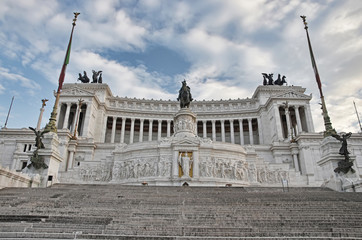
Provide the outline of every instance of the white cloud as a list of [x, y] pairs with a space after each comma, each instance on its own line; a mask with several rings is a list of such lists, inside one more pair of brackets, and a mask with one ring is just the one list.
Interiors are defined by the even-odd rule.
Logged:
[[[43, 76], [39, 81], [50, 81], [56, 87], [71, 27], [72, 12], [76, 10], [80, 12], [74, 34], [71, 57], [66, 76], [66, 82], [75, 82], [79, 71], [103, 70], [103, 81], [109, 84], [115, 95], [143, 98], [152, 98], [175, 99], [177, 93], [167, 91], [177, 91], [181, 81], [186, 78], [196, 99], [222, 99], [251, 97], [253, 91], [262, 81], [261, 72], [271, 72], [285, 74], [290, 85], [300, 85], [307, 88], [307, 94], [312, 93], [314, 98], [311, 105], [317, 132], [324, 129], [319, 106], [319, 95], [310, 61], [306, 37], [300, 15], [306, 15], [317, 62], [323, 85], [323, 89], [333, 125], [338, 130], [356, 129], [351, 112], [351, 100], [352, 96], [360, 104], [362, 97], [362, 88], [360, 84], [362, 53], [361, 27], [362, 23], [361, 1], [352, 0], [344, 1], [281, 0], [277, 1], [258, 0], [252, 1], [229, 0], [225, 1], [212, 0], [204, 1], [164, 1], [160, 0], [134, 1], [99, 0], [70, 3], [68, 7], [60, 1], [21, 0], [17, 1], [2, 0], [0, 4], [0, 49], [7, 60], [20, 62], [19, 66], [0, 69], [2, 77], [6, 76], [7, 81], [19, 82], [23, 86], [35, 86], [21, 66], [31, 67]], [[175, 76], [166, 76], [156, 71], [150, 71], [147, 65], [130, 65], [138, 59], [119, 61], [115, 53], [136, 52], [141, 54], [151, 47], [159, 45], [178, 53], [191, 66], [182, 73]], [[167, 83], [170, 87], [173, 82], [177, 85], [171, 89], [165, 90]], [[18, 73], [12, 69], [21, 69]], [[342, 114], [345, 109], [349, 114]]]
[[5, 90], [5, 89], [0, 83], [0, 94], [3, 94]]
[[174, 98], [173, 94], [168, 93], [160, 87], [160, 82], [164, 81], [168, 77], [153, 73], [148, 72], [146, 67], [142, 65], [136, 66], [129, 66], [123, 65], [115, 61], [106, 59], [97, 54], [91, 52], [83, 51], [74, 55], [73, 60], [73, 65], [67, 73], [66, 82], [75, 82], [76, 80], [75, 76], [78, 76], [80, 69], [87, 71], [88, 76], [91, 77], [91, 70], [103, 70], [103, 82], [108, 84], [111, 88], [114, 95], [142, 98], [167, 99]]
[[10, 72], [10, 70], [2, 67], [0, 67], [0, 77], [1, 77], [6, 80], [14, 82], [20, 82], [20, 85], [23, 87], [33, 89], [39, 89], [41, 88], [40, 85], [33, 81], [19, 74], [13, 73]]

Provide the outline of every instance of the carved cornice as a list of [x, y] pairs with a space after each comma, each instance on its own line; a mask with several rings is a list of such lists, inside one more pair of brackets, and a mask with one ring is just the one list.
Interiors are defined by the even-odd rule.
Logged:
[[107, 84], [91, 83], [65, 83], [62, 88], [62, 92], [63, 91], [77, 87], [77, 88], [85, 90], [92, 93], [96, 93], [98, 91], [106, 91], [107, 95], [112, 96], [114, 96], [113, 95], [108, 85]]

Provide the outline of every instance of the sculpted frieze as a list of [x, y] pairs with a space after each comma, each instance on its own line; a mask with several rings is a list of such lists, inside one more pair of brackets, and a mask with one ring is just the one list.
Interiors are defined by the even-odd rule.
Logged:
[[231, 158], [222, 158], [212, 157], [206, 156], [208, 157], [201, 157], [200, 162], [200, 177], [211, 178], [229, 179], [234, 180], [244, 181], [252, 183], [261, 183], [271, 184], [280, 183], [282, 179], [289, 181], [289, 173], [287, 170], [279, 169], [271, 169], [268, 165], [258, 167], [254, 164], [249, 164], [245, 161], [237, 159]]
[[133, 179], [137, 178], [154, 177], [171, 177], [171, 156], [159, 156], [161, 157], [142, 158], [128, 159], [124, 161], [120, 161], [115, 163], [113, 168], [112, 179], [115, 180]]
[[79, 179], [86, 182], [95, 182], [93, 181], [102, 182], [107, 182], [111, 180], [112, 174], [112, 164], [110, 163], [100, 163], [102, 164], [94, 165], [83, 165], [79, 168], [74, 170], [78, 172]]

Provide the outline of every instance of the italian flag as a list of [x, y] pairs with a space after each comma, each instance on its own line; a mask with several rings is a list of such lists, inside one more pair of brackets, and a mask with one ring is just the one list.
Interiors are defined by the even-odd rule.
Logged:
[[60, 92], [61, 91], [65, 76], [66, 68], [69, 63], [71, 47], [72, 38], [73, 34], [74, 26], [75, 26], [74, 24], [72, 30], [71, 34], [70, 39], [67, 49], [67, 51], [65, 57], [63, 66], [59, 77], [59, 81], [58, 92]]

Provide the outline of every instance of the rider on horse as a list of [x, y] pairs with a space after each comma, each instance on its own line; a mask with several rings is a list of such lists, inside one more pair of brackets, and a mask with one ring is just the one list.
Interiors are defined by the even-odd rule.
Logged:
[[177, 99], [179, 102], [180, 100], [180, 107], [183, 108], [188, 108], [190, 104], [190, 103], [193, 99], [191, 95], [190, 89], [191, 88], [187, 86], [186, 81], [185, 79], [182, 83], [182, 86], [180, 90], [179, 91], [179, 95]]

